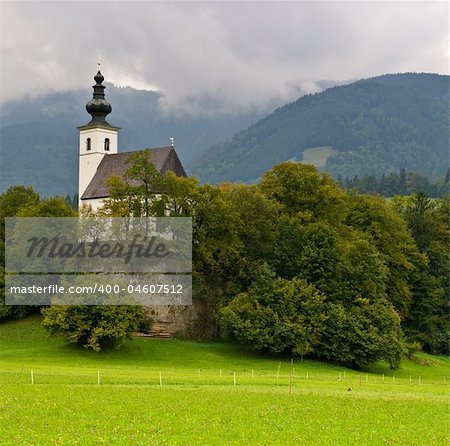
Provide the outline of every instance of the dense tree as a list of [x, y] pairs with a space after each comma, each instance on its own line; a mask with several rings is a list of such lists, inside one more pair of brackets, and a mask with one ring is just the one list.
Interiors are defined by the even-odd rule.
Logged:
[[7, 191], [0, 195], [0, 217], [1, 221], [0, 228], [1, 240], [4, 241], [4, 219], [7, 217], [15, 217], [23, 207], [36, 205], [39, 202], [40, 198], [38, 193], [34, 191], [32, 187], [20, 186], [11, 186]]
[[404, 349], [400, 324], [400, 319], [390, 303], [382, 300], [372, 303], [365, 299], [360, 299], [357, 304], [349, 307], [337, 303], [327, 306], [327, 322], [321, 337], [321, 341], [316, 350], [316, 354], [320, 357], [339, 362], [355, 367], [367, 366], [383, 359], [387, 361], [393, 369], [398, 367]]
[[21, 318], [37, 310], [36, 306], [5, 305], [4, 297], [5, 295], [4, 284], [4, 249], [5, 231], [4, 219], [7, 217], [33, 217], [38, 216], [42, 217], [49, 216], [73, 216], [74, 214], [71, 208], [62, 197], [58, 197], [41, 200], [38, 193], [34, 191], [32, 187], [20, 186], [14, 186], [9, 188], [6, 192], [0, 195], [0, 218], [1, 222], [0, 229], [0, 258], [1, 262], [0, 269], [1, 278], [0, 285], [0, 320], [10, 318]]
[[419, 248], [423, 251], [428, 247], [436, 236], [437, 228], [436, 223], [433, 218], [433, 211], [435, 210], [436, 204], [423, 193], [417, 193], [412, 196], [410, 200], [407, 201], [407, 206], [405, 210], [405, 217], [412, 234]]
[[345, 194], [331, 178], [328, 174], [318, 172], [313, 166], [290, 162], [286, 162], [277, 165], [263, 175], [259, 187], [266, 196], [281, 205], [286, 213], [305, 220], [311, 220], [325, 218], [330, 221], [339, 221], [346, 207]]
[[434, 353], [448, 353], [450, 332], [448, 316], [449, 312], [449, 289], [448, 274], [450, 269], [449, 256], [449, 199], [445, 198], [437, 201], [432, 201], [425, 195], [420, 193], [406, 198], [394, 197], [394, 205], [404, 216], [415, 240], [426, 260], [417, 266], [411, 277], [412, 293], [412, 302], [409, 316], [405, 322], [405, 331], [411, 340], [420, 342], [425, 350]]
[[255, 186], [224, 184], [220, 188], [231, 208], [238, 216], [238, 232], [239, 238], [242, 242], [242, 255], [246, 258], [248, 262], [259, 262], [263, 259], [267, 258], [273, 250], [276, 238], [277, 228], [277, 221], [279, 214], [279, 207], [276, 202], [267, 198], [261, 190]]
[[442, 178], [431, 180], [425, 176], [415, 172], [408, 172], [404, 169], [400, 169], [399, 173], [392, 172], [387, 175], [383, 174], [378, 178], [373, 175], [366, 175], [360, 177], [356, 175], [352, 178], [347, 178], [343, 181], [342, 176], [338, 177], [339, 184], [349, 190], [354, 189], [360, 193], [379, 194], [387, 197], [391, 197], [397, 195], [407, 195], [421, 192], [433, 197], [441, 197], [448, 193], [448, 181]]
[[193, 216], [195, 205], [197, 204], [199, 187], [198, 180], [192, 177], [180, 177], [172, 172], [168, 172], [166, 176], [164, 177], [162, 187], [162, 200], [164, 204], [165, 215], [172, 216]]
[[142, 307], [138, 306], [125, 305], [111, 306], [106, 305], [98, 306], [57, 305], [41, 310], [44, 316], [43, 325], [52, 335], [63, 334], [69, 343], [75, 343], [88, 349], [99, 351], [106, 347], [112, 347], [119, 348], [127, 338], [129, 338], [137, 329], [144, 316]]
[[[398, 366], [403, 347], [401, 320], [408, 312], [411, 295], [409, 280], [415, 256], [420, 256], [403, 220], [380, 198], [346, 194], [326, 175], [318, 173], [313, 167], [292, 163], [282, 163], [264, 175], [259, 187], [265, 196], [273, 202], [278, 216], [271, 250], [265, 258], [273, 271], [272, 276], [266, 273], [262, 278], [256, 274], [248, 290], [239, 294], [221, 309], [221, 320], [228, 333], [250, 348], [258, 350], [299, 352], [311, 354], [359, 367], [384, 359], [394, 367]], [[308, 335], [298, 327], [308, 325], [308, 314], [300, 303], [292, 313], [286, 309], [287, 301], [300, 302], [305, 290], [313, 291], [322, 297], [315, 309], [323, 318], [315, 330], [308, 328], [315, 341], [309, 340]], [[290, 290], [291, 294], [276, 293], [273, 287]], [[268, 292], [272, 299], [264, 299]]]
[[69, 204], [61, 197], [54, 197], [40, 200], [38, 203], [25, 205], [15, 214], [19, 217], [75, 217], [76, 215], [70, 204]]
[[[107, 184], [109, 193], [109, 198], [105, 199], [104, 202], [102, 212], [113, 217], [122, 217], [133, 216], [140, 208], [140, 204], [135, 205], [136, 201], [134, 188], [127, 179], [120, 176], [121, 175], [114, 174], [107, 180]], [[85, 208], [81, 210], [84, 214], [89, 211]]]
[[238, 295], [225, 307], [221, 311], [221, 321], [226, 330], [248, 348], [255, 351], [288, 352], [297, 355], [305, 355], [314, 351], [319, 342], [326, 318], [324, 309], [324, 296], [304, 280], [295, 278], [291, 280], [276, 278], [266, 266], [261, 268], [253, 284], [247, 292]]
[[280, 277], [291, 278], [300, 275], [310, 282], [315, 284], [319, 289], [325, 292], [333, 287], [332, 282], [337, 272], [337, 265], [339, 261], [339, 237], [336, 230], [326, 221], [305, 222], [300, 219], [283, 214], [279, 217], [277, 238], [274, 249], [269, 258], [269, 262]]
[[379, 197], [355, 194], [351, 194], [349, 198], [349, 212], [346, 217], [346, 224], [364, 233], [378, 251], [383, 262], [386, 267], [386, 288], [387, 298], [399, 313], [403, 320], [408, 313], [411, 302], [411, 292], [409, 284], [410, 275], [414, 268], [424, 260], [419, 253], [404, 221], [385, 200]]
[[1, 222], [0, 229], [0, 273], [1, 277], [0, 286], [0, 320], [10, 318], [21, 318], [37, 310], [38, 307], [32, 306], [10, 305], [5, 305], [4, 256], [4, 252], [5, 228], [4, 221], [6, 217], [50, 217], [71, 216], [75, 215], [70, 205], [61, 197], [50, 198], [41, 200], [38, 193], [35, 192], [32, 187], [20, 186], [14, 186], [9, 188], [6, 192], [0, 195], [0, 218]]
[[0, 265], [0, 321], [7, 319], [19, 319], [24, 317], [35, 311], [36, 311], [36, 307], [32, 306], [10, 305], [5, 305], [5, 282], [4, 267]]

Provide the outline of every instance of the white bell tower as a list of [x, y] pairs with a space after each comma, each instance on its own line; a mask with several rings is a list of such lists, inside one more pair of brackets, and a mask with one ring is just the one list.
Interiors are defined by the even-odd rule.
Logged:
[[94, 78], [95, 81], [93, 97], [86, 105], [86, 109], [92, 118], [88, 124], [78, 127], [79, 133], [79, 185], [78, 189], [79, 197], [79, 204], [81, 207], [81, 198], [96, 172], [98, 167], [104, 156], [118, 153], [118, 135], [119, 127], [111, 126], [105, 119], [107, 115], [111, 113], [112, 107], [105, 98], [104, 91], [106, 87], [102, 84], [104, 78], [99, 69]]

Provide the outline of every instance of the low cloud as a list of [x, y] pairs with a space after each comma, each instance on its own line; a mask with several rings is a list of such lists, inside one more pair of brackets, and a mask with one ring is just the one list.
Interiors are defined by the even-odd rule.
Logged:
[[446, 3], [416, 2], [374, 2], [362, 3], [340, 2], [246, 2], [238, 3], [192, 2], [163, 3], [157, 2], [16, 2], [0, 4], [0, 20], [1, 32], [0, 57], [1, 63], [0, 98], [2, 102], [24, 96], [78, 88], [89, 88], [96, 68], [96, 58], [99, 53], [103, 60], [102, 70], [106, 79], [119, 85], [161, 91], [160, 107], [167, 113], [212, 113], [263, 108], [271, 103], [291, 100], [299, 94], [318, 90], [317, 79], [341, 80], [367, 77], [388, 72], [447, 72], [448, 15]]

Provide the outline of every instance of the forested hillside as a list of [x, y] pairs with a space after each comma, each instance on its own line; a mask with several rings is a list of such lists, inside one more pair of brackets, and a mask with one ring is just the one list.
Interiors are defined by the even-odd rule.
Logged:
[[331, 88], [323, 92], [305, 96], [290, 104], [278, 109], [273, 113], [227, 141], [208, 150], [190, 163], [192, 172], [205, 182], [234, 181], [252, 182], [258, 179], [264, 171], [285, 160], [306, 161], [337, 176], [352, 178], [356, 175], [372, 175], [378, 177], [402, 169], [417, 172], [432, 178], [444, 177], [448, 166], [449, 77], [444, 75], [411, 73], [385, 75]]
[[[158, 104], [161, 94], [108, 85], [106, 94], [113, 107], [109, 122], [122, 128], [119, 138], [120, 151], [138, 150], [145, 147], [166, 145], [170, 136], [175, 136], [177, 150], [188, 171], [205, 182], [230, 181], [254, 182], [266, 170], [281, 161], [292, 160], [315, 164], [319, 169], [329, 171], [336, 177], [349, 178], [370, 175], [378, 178], [401, 169], [420, 173], [432, 179], [444, 176], [448, 167], [448, 76], [429, 74], [400, 74], [382, 76], [328, 89], [324, 92], [305, 96], [281, 108], [223, 143], [219, 143], [262, 117], [257, 113], [238, 113], [234, 115], [208, 117], [175, 117], [162, 114]], [[85, 124], [89, 117], [84, 108], [91, 95], [90, 86], [80, 91], [53, 94], [32, 99], [22, 99], [4, 104], [0, 110], [0, 164], [2, 168], [0, 192], [15, 184], [30, 184], [43, 195], [72, 195], [77, 192], [77, 171], [78, 137], [75, 126]]]
[[[52, 94], [32, 99], [22, 99], [4, 104], [0, 110], [0, 164], [1, 168], [0, 191], [4, 191], [7, 187], [17, 184], [26, 184], [32, 186], [43, 195], [72, 195], [77, 192], [78, 164], [78, 133], [75, 126], [86, 124], [90, 118], [85, 109], [85, 104], [92, 96], [91, 88], [88, 84], [84, 90]], [[164, 115], [158, 105], [161, 95], [155, 92], [141, 91], [130, 88], [119, 88], [109, 84], [106, 90], [106, 97], [112, 105], [113, 110], [109, 122], [122, 128], [119, 134], [119, 151], [138, 150], [147, 147], [155, 147], [169, 145], [169, 137], [175, 137], [177, 151], [184, 162], [200, 151], [231, 136], [235, 132], [260, 118], [263, 114], [238, 112], [234, 115], [206, 117], [180, 117]]]

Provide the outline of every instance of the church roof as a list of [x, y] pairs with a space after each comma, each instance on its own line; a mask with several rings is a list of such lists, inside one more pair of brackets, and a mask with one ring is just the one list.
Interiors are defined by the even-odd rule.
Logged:
[[[108, 188], [106, 182], [113, 174], [124, 175], [129, 167], [126, 162], [127, 158], [134, 152], [125, 152], [114, 154], [106, 154], [100, 163], [94, 176], [82, 196], [81, 200], [100, 198], [105, 198], [109, 196]], [[187, 176], [185, 171], [173, 147], [166, 147], [150, 149], [152, 156], [152, 162], [160, 173], [164, 175], [170, 171], [174, 172], [178, 176]], [[139, 184], [138, 181], [133, 181], [132, 184]]]

